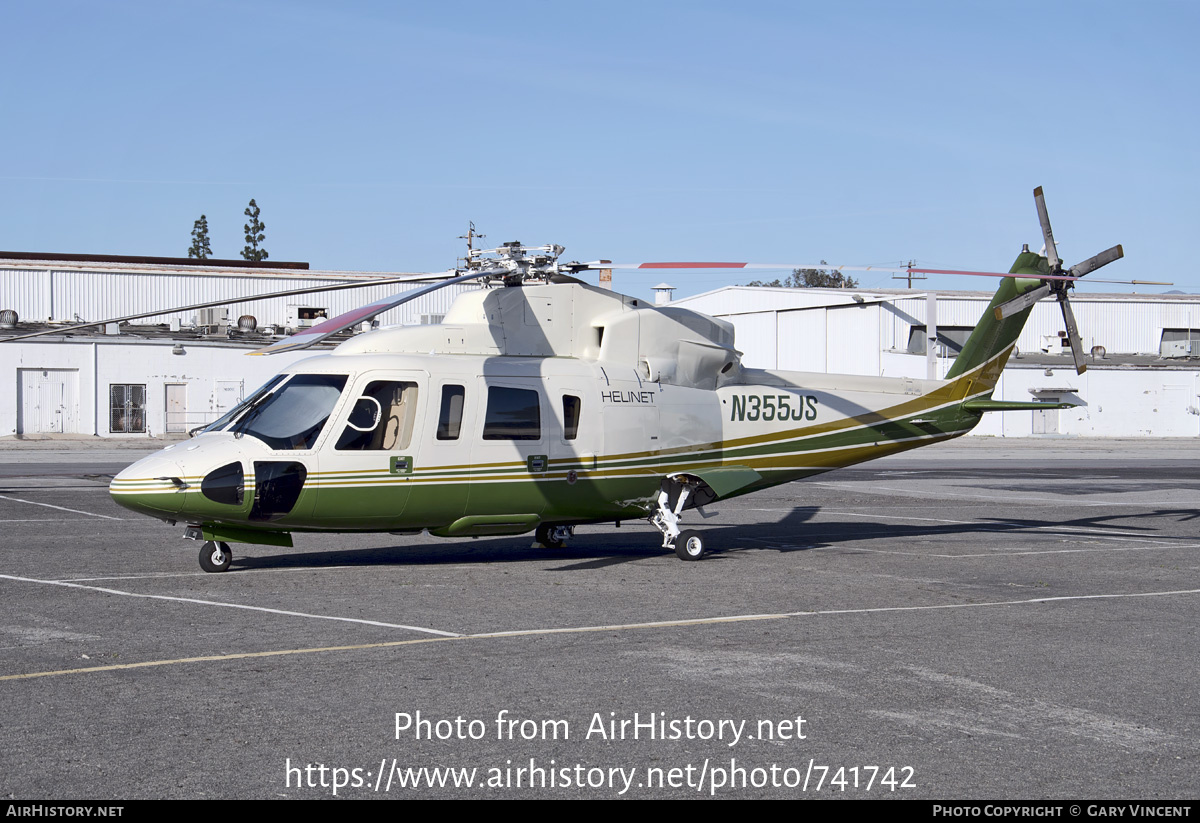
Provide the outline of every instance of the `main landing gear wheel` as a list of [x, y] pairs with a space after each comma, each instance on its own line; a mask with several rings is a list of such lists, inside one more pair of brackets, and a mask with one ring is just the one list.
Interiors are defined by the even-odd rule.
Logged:
[[538, 526], [535, 532], [535, 542], [544, 548], [555, 549], [560, 549], [564, 547], [572, 532], [571, 527], [565, 526], [556, 526], [548, 524], [543, 524]]
[[199, 555], [199, 564], [204, 571], [209, 573], [224, 572], [229, 568], [232, 558], [232, 553], [227, 543], [209, 541], [204, 543]]
[[704, 540], [700, 532], [692, 530], [684, 530], [679, 533], [674, 542], [674, 549], [677, 556], [681, 559], [687, 561], [693, 561], [700, 560], [704, 554]]

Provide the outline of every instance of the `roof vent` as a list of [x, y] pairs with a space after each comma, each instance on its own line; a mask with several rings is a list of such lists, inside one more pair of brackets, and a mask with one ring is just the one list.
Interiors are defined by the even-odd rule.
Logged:
[[11, 309], [5, 309], [0, 312], [0, 328], [9, 329], [15, 328], [18, 321], [18, 316], [16, 311]]

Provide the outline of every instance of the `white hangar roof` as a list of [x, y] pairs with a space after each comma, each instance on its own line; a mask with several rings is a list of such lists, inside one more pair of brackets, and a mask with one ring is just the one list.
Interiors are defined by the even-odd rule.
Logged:
[[[21, 322], [76, 322], [93, 321], [229, 298], [229, 322], [235, 324], [239, 315], [254, 315], [260, 325], [284, 326], [299, 307], [320, 308], [330, 317], [420, 285], [370, 285], [375, 281], [407, 276], [401, 272], [351, 272], [308, 269], [305, 263], [275, 263], [249, 264], [242, 261], [193, 261], [171, 258], [142, 258], [90, 255], [30, 255], [0, 252], [0, 309], [15, 309]], [[478, 287], [473, 283], [445, 288], [380, 316], [381, 325], [409, 324], [444, 314], [458, 294]], [[245, 299], [254, 295], [308, 287], [341, 285], [362, 282], [364, 288], [259, 300]], [[167, 312], [137, 321], [145, 324], [168, 323], [179, 317], [185, 326], [194, 322], [194, 312]]]

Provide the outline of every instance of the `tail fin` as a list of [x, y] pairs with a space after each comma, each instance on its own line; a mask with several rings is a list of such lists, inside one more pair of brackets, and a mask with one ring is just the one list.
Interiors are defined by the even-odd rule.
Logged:
[[1003, 319], [998, 318], [996, 308], [1041, 286], [1041, 278], [1049, 274], [1049, 264], [1045, 257], [1026, 251], [1020, 254], [1010, 270], [1012, 274], [1030, 275], [1026, 277], [1005, 278], [947, 375], [947, 381], [981, 368], [980, 373], [970, 381], [969, 393], [977, 393], [980, 389], [993, 388], [1032, 309], [1031, 305]]

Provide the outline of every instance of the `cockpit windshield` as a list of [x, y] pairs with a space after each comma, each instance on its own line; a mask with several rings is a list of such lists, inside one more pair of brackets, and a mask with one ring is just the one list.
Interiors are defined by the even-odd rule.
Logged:
[[286, 378], [287, 374], [281, 374], [274, 377], [256, 391], [247, 399], [237, 404], [234, 408], [227, 412], [217, 420], [200, 430], [200, 433], [205, 433], [221, 431], [234, 419], [259, 402], [276, 386]]
[[261, 440], [275, 450], [305, 450], [313, 447], [335, 406], [348, 379], [347, 375], [315, 374], [301, 374], [293, 376], [284, 383], [282, 377], [269, 383], [249, 400], [204, 431], [222, 430], [238, 435], [248, 435]]

